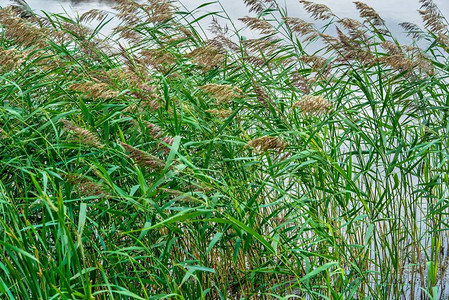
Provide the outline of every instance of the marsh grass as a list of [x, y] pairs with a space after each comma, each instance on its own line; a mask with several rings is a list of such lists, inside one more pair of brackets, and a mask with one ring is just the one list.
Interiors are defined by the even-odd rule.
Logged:
[[[0, 297], [7, 299], [275, 299], [442, 299], [448, 296], [448, 118], [448, 24], [431, 0], [420, 0], [424, 27], [404, 22], [403, 26], [414, 39], [411, 45], [400, 45], [373, 8], [356, 1], [360, 20], [336, 17], [326, 6], [302, 0], [298, 4], [316, 20], [329, 22], [322, 28], [288, 15], [274, 0], [244, 0], [254, 15], [241, 20], [260, 37], [249, 40], [220, 25], [219, 19], [229, 19], [224, 11], [213, 13], [212, 37], [205, 38], [198, 23], [207, 13], [198, 18], [166, 0], [116, 0], [113, 14], [94, 10], [74, 19], [58, 14], [36, 14], [22, 1], [0, 9], [0, 99], [0, 161]], [[113, 19], [118, 24], [106, 38], [101, 29]], [[324, 45], [314, 54], [306, 54], [304, 44]]]

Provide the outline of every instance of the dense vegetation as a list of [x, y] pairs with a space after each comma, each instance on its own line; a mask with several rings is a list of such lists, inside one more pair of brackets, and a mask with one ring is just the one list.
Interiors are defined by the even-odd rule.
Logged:
[[[337, 17], [326, 6], [302, 0], [296, 5], [302, 5], [319, 26], [291, 16], [273, 0], [244, 0], [253, 16], [241, 19], [256, 38], [246, 39], [236, 27], [220, 25], [228, 19], [225, 11], [206, 14], [207, 3], [194, 12], [184, 12], [181, 5], [163, 0], [116, 0], [115, 13], [93, 10], [73, 19], [63, 15], [33, 12], [22, 0], [16, 0], [14, 4], [0, 9], [0, 99], [0, 299], [238, 299], [242, 298], [357, 299], [442, 299], [447, 296], [448, 237], [449, 95], [447, 86], [449, 39], [447, 22], [431, 0], [421, 0], [424, 28], [408, 23], [401, 24], [410, 37], [409, 45], [399, 44], [382, 19], [371, 7], [355, 1], [361, 20]], [[204, 35], [198, 22], [213, 15], [211, 33]], [[114, 23], [119, 24], [110, 32], [103, 27]]]

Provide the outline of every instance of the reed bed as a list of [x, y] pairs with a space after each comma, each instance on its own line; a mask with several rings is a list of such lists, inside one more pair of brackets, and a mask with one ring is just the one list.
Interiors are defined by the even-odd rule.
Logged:
[[[175, 2], [164, 0], [115, 0], [113, 12], [92, 10], [75, 19], [62, 14], [36, 13], [23, 0], [0, 9], [0, 129], [0, 299], [446, 299], [449, 294], [448, 218], [449, 130], [448, 54], [449, 48], [448, 23], [432, 0], [419, 0], [423, 26], [407, 23], [401, 24], [410, 37], [410, 44], [401, 45], [375, 10], [361, 2], [354, 2], [361, 16], [358, 20], [336, 16], [327, 6], [304, 0], [298, 2], [316, 23], [289, 16], [286, 9], [273, 0], [244, 0], [252, 14], [240, 20], [256, 37], [247, 40], [237, 28], [227, 27], [220, 21], [229, 20], [225, 11], [200, 14], [206, 3], [193, 14]], [[198, 22], [213, 15], [211, 33], [205, 36]], [[106, 35], [103, 29], [110, 21], [118, 25]]]

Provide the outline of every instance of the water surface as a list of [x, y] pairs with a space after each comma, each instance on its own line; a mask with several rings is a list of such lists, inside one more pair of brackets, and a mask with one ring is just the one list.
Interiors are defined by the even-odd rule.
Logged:
[[[397, 24], [401, 22], [412, 22], [421, 25], [422, 23], [418, 11], [420, 5], [418, 0], [365, 0], [364, 2], [372, 7], [386, 20], [387, 24], [394, 33], [400, 34], [403, 30]], [[80, 14], [93, 8], [110, 10], [114, 2], [113, 0], [27, 0], [30, 7], [38, 11], [42, 10], [59, 13], [65, 11], [70, 14], [74, 15], [78, 13]], [[354, 18], [358, 18], [358, 13], [352, 0], [317, 0], [316, 3], [322, 3], [328, 5], [336, 15]], [[221, 3], [231, 18], [238, 25], [242, 25], [237, 19], [249, 14], [247, 9], [242, 0], [222, 0]], [[278, 3], [283, 4], [287, 7], [290, 16], [307, 18], [307, 15], [303, 9], [301, 4], [296, 0], [278, 0]], [[206, 2], [201, 0], [182, 0], [180, 1], [187, 9], [191, 10]], [[449, 16], [449, 0], [434, 0], [444, 15]], [[203, 9], [207, 11], [218, 11], [222, 9], [219, 4], [213, 4]], [[0, 6], [5, 6], [11, 2], [8, 0], [0, 0]]]

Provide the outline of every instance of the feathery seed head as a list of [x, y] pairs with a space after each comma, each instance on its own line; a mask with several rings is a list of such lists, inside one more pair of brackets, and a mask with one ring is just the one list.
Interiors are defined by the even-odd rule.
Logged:
[[46, 28], [38, 27], [16, 15], [11, 7], [9, 6], [0, 9], [0, 23], [4, 28], [4, 33], [7, 38], [15, 41], [16, 43], [25, 45], [26, 46], [34, 46], [38, 48], [42, 48], [46, 46], [45, 38], [48, 36], [51, 36]]
[[331, 66], [327, 63], [327, 60], [321, 57], [314, 55], [306, 56], [308, 55], [304, 55], [300, 57], [300, 60], [310, 65], [312, 70], [313, 71], [317, 71], [324, 70], [325, 68], [329, 71]]
[[88, 23], [94, 20], [96, 20], [100, 21], [106, 16], [106, 12], [98, 9], [92, 9], [82, 14], [79, 21]]
[[192, 59], [192, 62], [197, 65], [206, 70], [209, 70], [217, 68], [223, 64], [225, 56], [221, 52], [216, 46], [210, 44], [205, 46], [197, 48], [186, 55], [186, 57]]
[[251, 30], [255, 30], [259, 31], [263, 34], [270, 34], [274, 33], [274, 31], [273, 27], [267, 20], [254, 17], [250, 17], [246, 16], [247, 17], [240, 18], [238, 19], [247, 25]]
[[228, 118], [233, 112], [232, 110], [224, 110], [214, 109], [210, 109], [205, 111], [219, 118], [224, 119]]
[[154, 170], [158, 170], [163, 169], [165, 165], [163, 161], [156, 157], [146, 152], [137, 149], [125, 143], [121, 142], [119, 142], [122, 147], [128, 152], [129, 152], [129, 157], [138, 164], [143, 167], [147, 167]]
[[263, 12], [265, 9], [264, 5], [267, 4], [269, 4], [270, 5], [266, 8], [271, 8], [275, 5], [274, 4], [271, 0], [244, 0], [245, 5], [248, 7], [250, 12], [254, 12], [259, 13]]
[[313, 23], [310, 23], [298, 18], [292, 17], [284, 17], [284, 21], [289, 25], [290, 29], [294, 32], [304, 36], [306, 35], [315, 33], [316, 31], [313, 26]]
[[332, 106], [330, 102], [326, 99], [321, 96], [304, 95], [301, 99], [300, 101], [294, 103], [292, 107], [298, 107], [303, 113], [308, 114], [318, 115], [323, 114], [327, 112], [331, 109]]
[[164, 72], [171, 68], [176, 61], [176, 57], [165, 49], [145, 49], [140, 52], [143, 58], [142, 57], [141, 61], [148, 65], [151, 65], [155, 69], [161, 72]]
[[175, 6], [170, 2], [166, 0], [147, 0], [147, 4], [144, 5], [144, 9], [147, 14], [147, 21], [156, 24], [162, 23], [168, 20], [173, 18], [175, 11]]
[[21, 65], [24, 61], [27, 55], [27, 53], [26, 52], [22, 52], [17, 49], [13, 48], [5, 50], [1, 49], [0, 50], [0, 70], [5, 72], [10, 71], [16, 68]]
[[97, 136], [96, 137], [93, 133], [86, 129], [80, 127], [73, 123], [69, 121], [64, 119], [60, 119], [59, 122], [63, 124], [64, 130], [69, 131], [73, 134], [78, 137], [80, 142], [86, 145], [91, 146], [98, 148], [103, 148], [104, 146], [100, 141]]
[[416, 39], [421, 39], [423, 36], [423, 32], [421, 28], [417, 25], [413, 23], [408, 22], [405, 22], [398, 24], [407, 31], [407, 36], [410, 36]]
[[117, 97], [119, 93], [115, 91], [111, 90], [109, 85], [105, 83], [99, 83], [91, 81], [83, 83], [73, 84], [69, 86], [69, 90], [75, 91], [78, 92], [85, 93], [87, 97], [91, 98], [95, 100], [100, 99], [112, 99]]
[[373, 8], [362, 2], [357, 1], [353, 2], [355, 3], [356, 7], [359, 12], [360, 16], [361, 17], [372, 23], [373, 25], [378, 26], [384, 25], [384, 21], [380, 16]]
[[170, 136], [166, 132], [156, 125], [152, 123], [145, 120], [144, 119], [143, 123], [151, 136], [155, 139], [157, 139], [161, 142], [159, 142], [161, 148], [163, 148], [165, 153], [167, 154], [170, 150], [171, 149], [165, 145], [172, 145], [174, 141], [174, 138]]
[[84, 196], [90, 196], [105, 197], [109, 196], [107, 194], [104, 186], [100, 184], [95, 182], [90, 179], [77, 174], [68, 174], [64, 176], [69, 180], [71, 184], [75, 186], [75, 189], [78, 194]]
[[311, 14], [312, 17], [316, 20], [326, 20], [330, 19], [334, 15], [330, 9], [326, 5], [322, 4], [316, 4], [309, 1], [303, 0], [299, 0], [299, 1], [304, 7], [307, 12]]
[[214, 98], [217, 100], [218, 104], [223, 104], [228, 103], [233, 100], [241, 96], [242, 92], [239, 88], [230, 85], [216, 84], [207, 84], [205, 85], [200, 87], [205, 93], [209, 94]]
[[277, 44], [276, 44], [278, 41], [274, 39], [266, 37], [258, 39], [250, 39], [242, 41], [242, 44], [248, 48], [248, 49], [258, 53], [263, 52], [264, 52], [269, 55], [271, 54], [279, 48]]
[[278, 137], [268, 136], [263, 136], [250, 141], [246, 144], [245, 148], [251, 148], [255, 149], [258, 153], [264, 153], [271, 150], [278, 150], [278, 152], [281, 152], [287, 145], [287, 143], [283, 141]]

